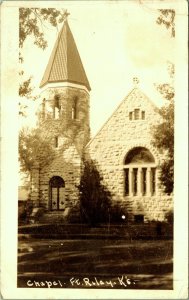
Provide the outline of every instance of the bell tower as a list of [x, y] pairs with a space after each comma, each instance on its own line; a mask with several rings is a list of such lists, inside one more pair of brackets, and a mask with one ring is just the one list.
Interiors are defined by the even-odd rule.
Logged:
[[67, 20], [65, 20], [62, 28], [59, 34], [53, 49], [42, 79], [40, 84], [42, 101], [39, 116], [39, 125], [43, 134], [51, 141], [55, 151], [55, 157], [51, 163], [39, 170], [39, 175], [37, 181], [33, 178], [35, 189], [35, 193], [33, 193], [33, 201], [47, 210], [61, 210], [63, 214], [77, 202], [78, 198], [78, 193], [77, 186], [80, 181], [81, 161], [84, 149], [90, 137], [89, 116], [89, 93], [91, 89], [73, 36]]
[[[79, 148], [83, 148], [89, 139], [89, 93], [91, 89], [75, 42], [67, 21], [65, 19], [63, 27], [59, 34], [40, 84], [42, 91], [41, 95], [43, 99], [41, 116], [40, 120], [41, 126], [45, 127], [48, 123], [48, 132], [50, 127], [55, 139], [62, 135], [70, 136], [74, 135]], [[77, 139], [79, 139], [79, 144], [77, 140]]]

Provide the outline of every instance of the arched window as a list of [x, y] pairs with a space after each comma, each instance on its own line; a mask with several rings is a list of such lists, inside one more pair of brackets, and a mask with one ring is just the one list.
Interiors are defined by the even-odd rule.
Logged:
[[53, 115], [55, 119], [59, 119], [60, 115], [60, 96], [59, 95], [55, 95], [54, 100], [54, 102]]
[[57, 148], [59, 147], [59, 137], [57, 136], [55, 136], [54, 141], [54, 147]]
[[156, 169], [155, 160], [153, 156], [147, 148], [141, 147], [135, 147], [127, 153], [124, 163], [125, 183], [125, 196], [150, 196], [155, 195], [156, 191]]
[[78, 99], [76, 96], [73, 100], [72, 109], [72, 120], [77, 119], [77, 105]]
[[42, 118], [45, 119], [45, 106], [46, 100], [47, 99], [43, 98], [42, 105]]
[[65, 183], [63, 179], [59, 176], [54, 176], [50, 179], [49, 183], [50, 201], [50, 209], [53, 210], [59, 210], [64, 209], [65, 199]]

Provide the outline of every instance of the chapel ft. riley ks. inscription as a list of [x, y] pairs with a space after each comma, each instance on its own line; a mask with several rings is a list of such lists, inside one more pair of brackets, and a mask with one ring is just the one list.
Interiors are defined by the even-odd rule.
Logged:
[[40, 281], [34, 280], [27, 280], [27, 287], [36, 288], [63, 288], [68, 287], [73, 288], [77, 287], [78, 288], [97, 288], [95, 287], [104, 288], [109, 288], [107, 287], [114, 288], [120, 288], [118, 287], [124, 288], [128, 288], [132, 286], [134, 287], [139, 280], [135, 280], [130, 278], [129, 279], [128, 276], [123, 275], [119, 277], [119, 276], [114, 279], [108, 280], [100, 279], [96, 277], [91, 278], [85, 277], [82, 278], [72, 277], [67, 281], [59, 280], [61, 279], [51, 280], [44, 280]]

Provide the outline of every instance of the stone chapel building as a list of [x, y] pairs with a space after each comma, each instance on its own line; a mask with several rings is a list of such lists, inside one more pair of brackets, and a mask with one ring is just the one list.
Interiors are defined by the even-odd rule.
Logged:
[[80, 181], [83, 156], [96, 161], [98, 168], [103, 177], [103, 181], [112, 195], [112, 201], [127, 209], [132, 220], [140, 221], [157, 220], [164, 220], [166, 214], [172, 207], [172, 197], [164, 194], [158, 180], [159, 168], [162, 156], [151, 144], [151, 127], [160, 117], [154, 104], [137, 86], [128, 94], [94, 138], [90, 140], [89, 110], [90, 106], [90, 86], [74, 39], [66, 19], [59, 34], [45, 71], [40, 85], [41, 89], [42, 104], [40, 110], [39, 126], [46, 136], [51, 139], [56, 155], [52, 162], [41, 169], [37, 164], [32, 169], [31, 199], [35, 207], [43, 207], [49, 219], [58, 214], [64, 218], [69, 209], [77, 205], [78, 201], [78, 185]]

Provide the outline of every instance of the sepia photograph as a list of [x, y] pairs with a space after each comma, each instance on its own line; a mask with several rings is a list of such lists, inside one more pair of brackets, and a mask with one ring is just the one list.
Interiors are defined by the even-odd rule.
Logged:
[[[16, 246], [16, 289], [27, 291], [27, 298], [32, 290], [54, 290], [56, 299], [56, 290], [71, 290], [87, 292], [93, 291], [93, 298], [97, 297], [98, 290], [111, 293], [117, 291], [123, 299], [126, 291], [137, 292], [140, 298], [140, 291], [168, 291], [173, 292], [175, 285], [175, 237], [178, 233], [175, 221], [175, 213], [177, 205], [176, 154], [175, 139], [178, 135], [175, 124], [177, 104], [176, 95], [180, 66], [186, 65], [186, 56], [183, 50], [183, 60], [178, 60], [177, 22], [179, 18], [179, 9], [171, 6], [169, 1], [143, 1], [128, 1], [61, 1], [57, 2], [45, 1], [19, 1], [17, 8], [17, 71], [18, 75], [17, 94], [17, 179], [17, 194], [15, 202], [16, 235], [14, 239]], [[177, 297], [186, 296], [185, 282]]]

